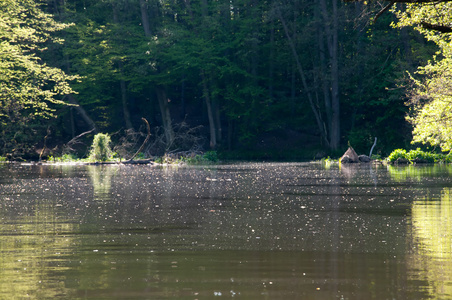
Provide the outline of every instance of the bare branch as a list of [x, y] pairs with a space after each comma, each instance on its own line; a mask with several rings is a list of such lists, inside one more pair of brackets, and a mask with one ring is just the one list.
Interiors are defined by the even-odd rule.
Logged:
[[388, 10], [395, 4], [396, 0], [392, 0], [390, 3], [377, 13], [374, 19], [375, 22], [382, 14]]
[[147, 120], [143, 117], [142, 116], [142, 121], [146, 123], [147, 131], [147, 135], [144, 141], [136, 153], [128, 160], [129, 162], [133, 160], [143, 149], [145, 145], [148, 141], [151, 135], [150, 125], [149, 124]]
[[448, 33], [452, 32], [452, 27], [448, 26], [440, 25], [436, 24], [432, 24], [425, 22], [420, 22], [421, 26], [426, 29], [438, 31], [442, 33]]

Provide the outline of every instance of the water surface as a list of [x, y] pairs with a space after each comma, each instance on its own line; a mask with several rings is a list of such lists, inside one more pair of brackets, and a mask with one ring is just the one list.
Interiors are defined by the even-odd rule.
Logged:
[[394, 167], [363, 165], [326, 167], [318, 164], [300, 163], [244, 163], [198, 167], [102, 166], [58, 166], [0, 165], [0, 299], [212, 299], [221, 298], [263, 299], [452, 299], [452, 210], [450, 192], [452, 185], [452, 167], [443, 165]]

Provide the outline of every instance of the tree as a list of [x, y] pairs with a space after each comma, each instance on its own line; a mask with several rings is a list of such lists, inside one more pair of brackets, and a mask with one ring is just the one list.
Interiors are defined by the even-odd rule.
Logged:
[[414, 125], [413, 134], [413, 143], [421, 143], [440, 147], [442, 151], [452, 151], [452, 55], [451, 36], [443, 30], [438, 30], [429, 26], [425, 26], [425, 24], [438, 24], [434, 26], [444, 26], [448, 27], [452, 20], [452, 2], [438, 2], [429, 5], [411, 4], [407, 5], [406, 10], [397, 13], [400, 20], [397, 26], [414, 26], [420, 32], [430, 41], [434, 42], [438, 46], [440, 50], [427, 65], [418, 69], [417, 74], [417, 78], [412, 77], [414, 85], [410, 92], [411, 106], [411, 113], [407, 119]]
[[58, 110], [65, 133], [91, 129], [94, 125], [103, 132], [115, 132], [122, 128], [136, 127], [140, 118], [144, 116], [164, 134], [167, 151], [177, 149], [177, 131], [174, 124], [185, 121], [192, 127], [202, 126], [202, 136], [208, 141], [204, 146], [219, 149], [245, 149], [254, 152], [258, 148], [279, 152], [282, 145], [288, 149], [324, 148], [329, 150], [340, 149], [348, 139], [359, 151], [370, 148], [376, 136], [381, 137], [379, 146], [395, 144], [399, 147], [405, 136], [399, 132], [406, 125], [403, 89], [393, 89], [406, 70], [417, 64], [427, 55], [421, 53], [424, 46], [410, 45], [418, 39], [410, 29], [399, 31], [388, 26], [395, 16], [386, 13], [366, 27], [356, 21], [356, 17], [362, 14], [363, 7], [378, 7], [332, 0], [295, 0], [273, 1], [239, 0], [198, 1], [150, 0], [46, 0], [49, 5], [44, 7], [48, 12], [55, 13], [61, 21], [75, 24], [57, 34], [66, 41], [62, 47], [51, 47], [47, 61], [71, 74], [79, 74], [82, 79], [70, 85], [80, 94], [65, 97], [70, 103], [79, 104], [77, 118], [64, 118], [69, 110]]
[[39, 8], [38, 1], [25, 0], [23, 1], [9, 0], [0, 3], [0, 127], [1, 138], [0, 143], [1, 153], [8, 153], [12, 155], [22, 155], [29, 152], [38, 139], [43, 137], [38, 134], [46, 125], [47, 120], [55, 117], [55, 108], [60, 105], [64, 105], [63, 96], [73, 93], [68, 83], [76, 77], [66, 75], [61, 69], [48, 66], [40, 57], [50, 42], [61, 43], [62, 41], [52, 36], [54, 32], [61, 30], [70, 25], [55, 22], [51, 15], [45, 13]]
[[[452, 0], [387, 0], [384, 1], [389, 3], [378, 11], [375, 15], [374, 20], [378, 19], [382, 14], [389, 10], [397, 4], [403, 3], [411, 6], [411, 8], [415, 7], [419, 8], [423, 7], [433, 13], [432, 16], [424, 15], [423, 21], [416, 18], [412, 18], [412, 21], [416, 20], [417, 25], [418, 25], [425, 29], [439, 31], [439, 32], [448, 33], [452, 32], [452, 26], [448, 23], [443, 21], [441, 16], [445, 16], [442, 11], [437, 11], [431, 10], [431, 8], [438, 5], [442, 6], [442, 5], [451, 3]], [[356, 0], [343, 0], [346, 2], [362, 2], [367, 3], [372, 2], [376, 2], [378, 1]]]

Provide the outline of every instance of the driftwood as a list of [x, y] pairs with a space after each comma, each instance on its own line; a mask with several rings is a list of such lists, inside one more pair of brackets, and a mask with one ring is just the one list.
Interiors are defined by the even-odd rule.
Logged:
[[51, 132], [50, 130], [50, 126], [48, 126], [47, 131], [47, 133], [45, 137], [44, 138], [44, 142], [43, 147], [40, 153], [39, 158], [39, 162], [43, 161], [42, 160], [42, 155], [43, 155], [46, 148], [46, 143], [47, 139]]
[[136, 153], [128, 160], [122, 163], [127, 163], [131, 164], [133, 160], [143, 149], [145, 145], [148, 141], [150, 139], [151, 133], [150, 126], [147, 120], [143, 117], [142, 116], [142, 121], [145, 122], [147, 129], [147, 135], [144, 141]]
[[129, 160], [121, 162], [90, 162], [85, 164], [90, 165], [116, 165], [120, 164], [135, 165], [147, 164], [151, 164], [153, 163], [152, 159], [141, 159], [139, 160]]
[[375, 137], [375, 140], [373, 146], [371, 148], [370, 152], [369, 157], [372, 157], [372, 153], [374, 148], [376, 145], [377, 141], [377, 137]]
[[78, 139], [82, 137], [95, 131], [97, 129], [93, 128], [91, 130], [84, 132], [78, 135], [73, 138], [67, 143], [64, 146], [64, 147], [66, 150], [67, 151], [72, 151], [75, 150], [71, 147], [75, 144], [78, 143]]
[[151, 164], [153, 163], [152, 159], [141, 159], [139, 160], [128, 160], [121, 163], [124, 164], [137, 165], [144, 164]]

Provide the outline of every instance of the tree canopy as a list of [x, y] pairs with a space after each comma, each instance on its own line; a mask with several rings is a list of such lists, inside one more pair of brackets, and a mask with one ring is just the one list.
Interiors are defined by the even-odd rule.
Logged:
[[[2, 89], [0, 114], [2, 135], [2, 155], [27, 146], [29, 150], [41, 143], [49, 127], [55, 143], [63, 143], [93, 128], [111, 134], [113, 143], [118, 142], [121, 134], [139, 134], [142, 116], [147, 119], [153, 129], [152, 145], [161, 146], [145, 150], [154, 155], [193, 147], [259, 153], [259, 157], [272, 157], [276, 153], [303, 151], [304, 158], [339, 152], [350, 142], [360, 152], [368, 151], [378, 136], [381, 155], [409, 144], [411, 129], [406, 119], [406, 90], [398, 87], [408, 78], [406, 71], [413, 72], [431, 58], [438, 48], [434, 42], [427, 42], [410, 26], [399, 30], [389, 26], [397, 20], [393, 14], [381, 14], [377, 22], [369, 23], [371, 15], [363, 16], [365, 5], [361, 2], [348, 3], [337, 0], [266, 1], [246, 0], [193, 1], [113, 0], [18, 1], [8, 0], [1, 3], [0, 24]], [[65, 101], [78, 106], [71, 108], [64, 106]]]
[[65, 29], [68, 25], [58, 23], [53, 20], [52, 16], [43, 12], [35, 1], [19, 1], [9, 0], [1, 2], [0, 7], [0, 127], [1, 135], [0, 146], [6, 151], [13, 150], [21, 152], [20, 148], [26, 148], [39, 126], [36, 121], [43, 118], [50, 118], [55, 116], [55, 105], [64, 104], [61, 96], [72, 93], [68, 80], [72, 79], [59, 69], [48, 66], [40, 57], [41, 53], [45, 51], [49, 42], [61, 43], [62, 41], [54, 36], [55, 31]]
[[409, 4], [404, 11], [398, 11], [397, 14], [399, 18], [398, 26], [413, 26], [426, 37], [426, 39], [435, 43], [439, 48], [438, 52], [425, 66], [421, 66], [413, 79], [414, 87], [410, 90], [411, 108], [411, 113], [408, 119], [414, 126], [413, 135], [413, 143], [421, 143], [440, 147], [442, 151], [448, 151], [452, 150], [452, 112], [451, 108], [452, 100], [452, 56], [451, 35], [444, 30], [438, 30], [429, 26], [425, 26], [426, 23], [432, 24], [433, 23], [445, 28], [452, 24], [452, 3], [447, 1], [440, 2], [428, 5]]

